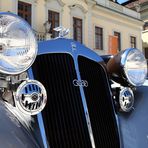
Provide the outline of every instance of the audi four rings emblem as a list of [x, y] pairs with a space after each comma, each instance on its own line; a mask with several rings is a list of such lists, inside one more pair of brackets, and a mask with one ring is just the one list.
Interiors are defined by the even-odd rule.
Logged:
[[88, 83], [87, 80], [80, 80], [74, 79], [73, 81], [73, 85], [76, 86], [88, 87]]

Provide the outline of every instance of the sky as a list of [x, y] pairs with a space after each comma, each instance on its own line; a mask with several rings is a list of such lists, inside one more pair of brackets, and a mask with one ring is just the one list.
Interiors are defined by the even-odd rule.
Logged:
[[119, 3], [122, 3], [127, 1], [129, 0], [118, 0]]

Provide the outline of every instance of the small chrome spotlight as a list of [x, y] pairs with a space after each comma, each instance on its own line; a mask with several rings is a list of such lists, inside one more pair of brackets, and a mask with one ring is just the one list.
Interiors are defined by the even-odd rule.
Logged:
[[133, 90], [132, 92], [131, 88], [125, 87], [126, 88], [122, 88], [119, 95], [119, 102], [121, 111], [126, 112], [128, 112], [132, 110], [134, 105], [134, 99]]
[[31, 115], [35, 115], [42, 111], [44, 108], [46, 104], [47, 100], [47, 95], [46, 91], [44, 87], [39, 81], [33, 80], [27, 80], [20, 84], [18, 88], [17, 88], [15, 100], [16, 106], [19, 110], [25, 114]]

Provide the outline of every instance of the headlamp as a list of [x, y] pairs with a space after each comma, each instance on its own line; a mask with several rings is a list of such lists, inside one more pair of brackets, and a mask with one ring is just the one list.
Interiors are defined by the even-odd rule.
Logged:
[[127, 51], [123, 53], [121, 60], [121, 65], [122, 63], [125, 74], [126, 77], [131, 84], [135, 86], [139, 86], [143, 84], [145, 80], [147, 73], [147, 63], [145, 58], [141, 51], [137, 49], [131, 48], [129, 49], [127, 49]]
[[140, 50], [134, 48], [130, 48], [120, 52], [112, 58], [111, 58], [107, 64], [107, 69], [109, 73], [110, 74], [111, 74], [113, 80], [122, 84], [123, 85], [127, 84], [127, 83], [132, 85], [135, 86], [139, 86], [143, 84], [146, 78], [147, 74], [147, 63], [145, 58], [143, 54]]
[[23, 82], [22, 82], [17, 89], [16, 93], [15, 98], [16, 107], [23, 113], [29, 115], [35, 115], [42, 111], [44, 108], [47, 102], [47, 93], [45, 88], [39, 81], [35, 80], [27, 80]]
[[30, 26], [21, 18], [16, 15], [9, 13], [0, 13], [0, 72], [6, 74], [19, 74], [23, 72], [29, 68], [32, 64], [34, 61], [37, 54], [37, 43], [33, 32]]

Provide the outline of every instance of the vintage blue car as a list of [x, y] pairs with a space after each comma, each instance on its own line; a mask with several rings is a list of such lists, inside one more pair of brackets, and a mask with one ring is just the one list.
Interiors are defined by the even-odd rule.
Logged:
[[100, 56], [85, 46], [71, 39], [64, 38], [64, 33], [61, 26], [60, 35], [58, 38], [37, 43], [34, 35], [29, 25], [19, 17], [13, 14], [7, 13], [0, 13], [0, 102], [0, 147], [5, 148], [38, 148], [42, 147], [47, 148], [132, 148], [148, 148], [148, 90], [147, 83], [144, 83], [147, 75], [147, 63], [143, 55], [140, 50], [131, 48], [124, 50], [114, 56]]

